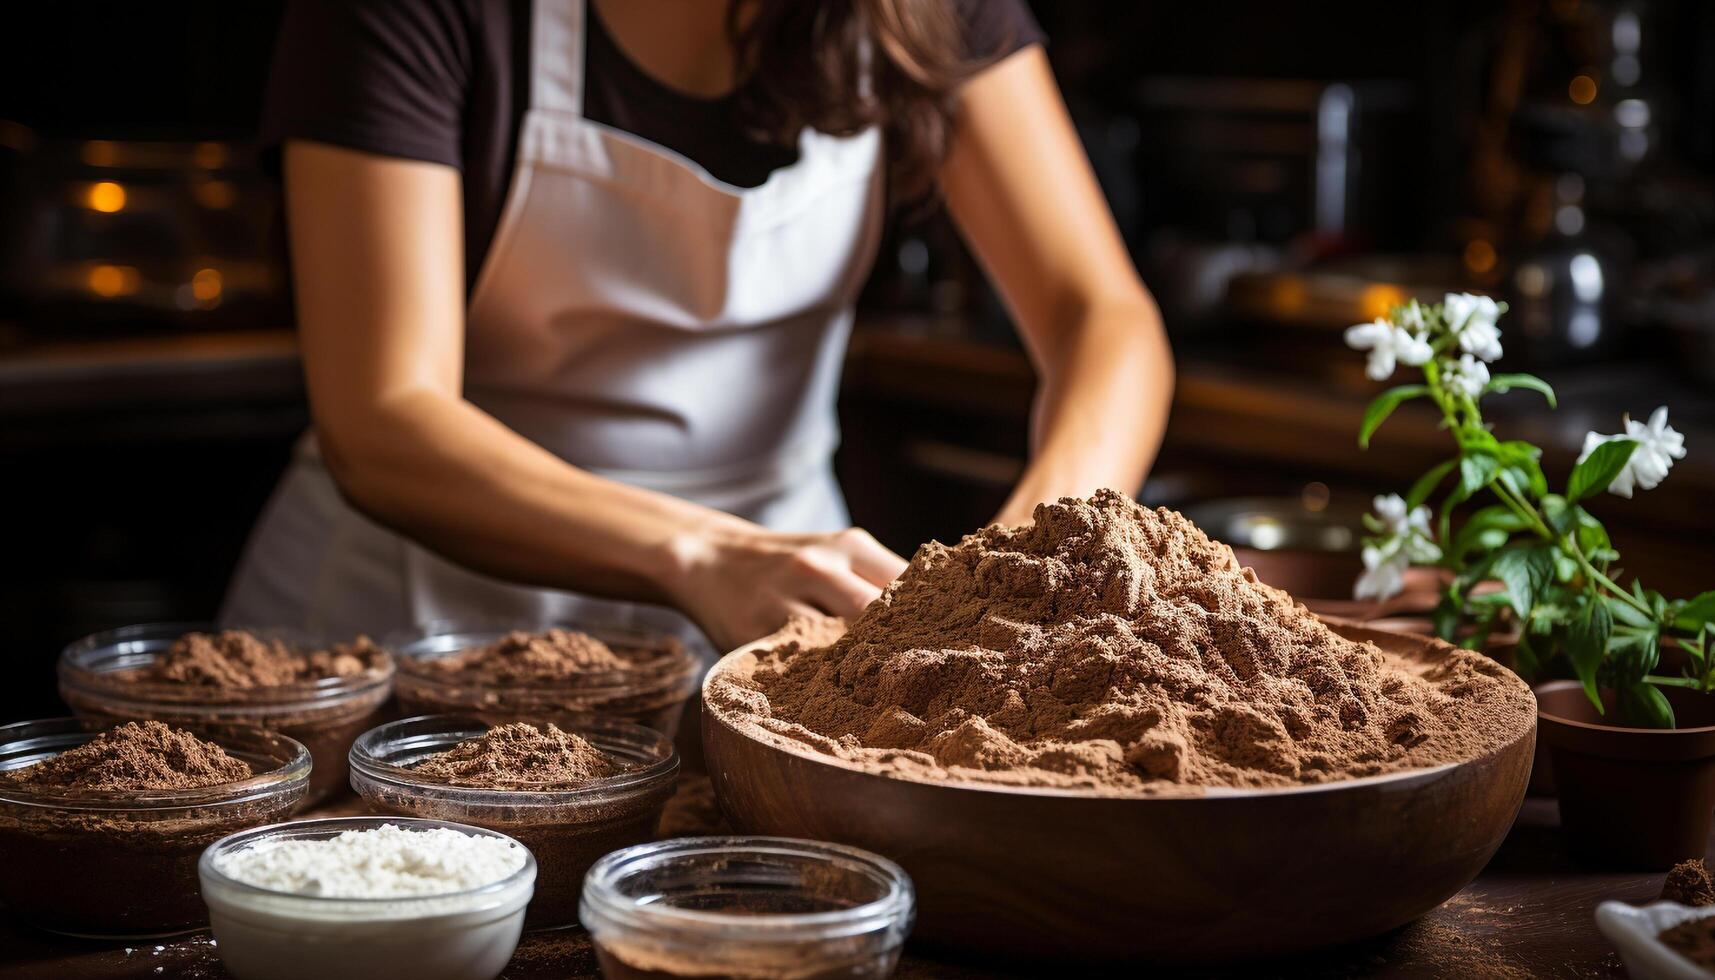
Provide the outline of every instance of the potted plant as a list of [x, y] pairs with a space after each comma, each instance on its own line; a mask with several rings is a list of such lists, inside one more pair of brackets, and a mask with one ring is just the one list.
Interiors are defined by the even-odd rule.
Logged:
[[[1398, 591], [1406, 567], [1419, 564], [1440, 567], [1447, 583], [1433, 617], [1436, 633], [1477, 649], [1503, 624], [1516, 632], [1516, 669], [1530, 681], [1556, 671], [1575, 680], [1539, 686], [1539, 735], [1551, 752], [1563, 823], [1575, 851], [1604, 863], [1656, 868], [1705, 853], [1715, 801], [1715, 593], [1670, 600], [1634, 579], [1624, 586], [1610, 535], [1583, 503], [1604, 491], [1628, 498], [1657, 486], [1686, 451], [1663, 406], [1644, 423], [1627, 418], [1620, 434], [1588, 433], [1577, 463], [1559, 488], [1552, 488], [1534, 444], [1498, 438], [1480, 413], [1483, 397], [1528, 388], [1556, 404], [1551, 386], [1528, 374], [1491, 374], [1488, 365], [1501, 355], [1500, 319], [1506, 307], [1486, 297], [1451, 293], [1439, 305], [1410, 302], [1377, 321], [1348, 329], [1347, 345], [1368, 352], [1368, 375], [1384, 381], [1402, 364], [1420, 370], [1423, 381], [1390, 388], [1374, 399], [1364, 414], [1357, 440], [1362, 448], [1399, 404], [1423, 398], [1436, 408], [1457, 452], [1419, 478], [1404, 495], [1379, 496], [1365, 521], [1364, 570], [1354, 590], [1358, 598], [1384, 599]], [[1676, 647], [1684, 661], [1677, 669], [1661, 665], [1664, 646]]]

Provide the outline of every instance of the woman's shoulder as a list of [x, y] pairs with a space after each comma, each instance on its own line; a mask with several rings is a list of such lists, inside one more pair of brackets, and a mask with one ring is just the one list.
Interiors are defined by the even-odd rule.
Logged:
[[1030, 45], [1046, 42], [1046, 35], [1024, 0], [951, 0], [959, 16], [966, 49], [970, 56], [979, 60], [998, 59]]
[[483, 61], [509, 53], [518, 12], [528, 4], [504, 0], [292, 0], [285, 6], [263, 112], [263, 141], [272, 145], [291, 139], [314, 140], [389, 155], [460, 165], [459, 137], [473, 82], [492, 68]]

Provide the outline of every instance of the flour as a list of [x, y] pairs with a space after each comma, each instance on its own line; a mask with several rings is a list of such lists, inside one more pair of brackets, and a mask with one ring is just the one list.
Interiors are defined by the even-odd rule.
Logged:
[[216, 869], [234, 880], [268, 890], [307, 896], [368, 899], [443, 895], [473, 889], [507, 878], [525, 865], [527, 852], [513, 843], [494, 837], [469, 835], [452, 829], [405, 830], [390, 823], [371, 830], [349, 830], [327, 840], [264, 840], [241, 850], [214, 858]]

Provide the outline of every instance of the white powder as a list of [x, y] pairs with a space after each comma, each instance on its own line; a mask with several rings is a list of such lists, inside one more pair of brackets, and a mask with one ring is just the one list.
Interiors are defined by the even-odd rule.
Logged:
[[391, 823], [373, 829], [345, 831], [330, 839], [263, 840], [241, 850], [215, 857], [215, 868], [236, 881], [273, 891], [334, 898], [398, 898], [440, 895], [477, 888], [503, 879], [518, 871], [526, 863], [526, 851], [512, 842], [490, 836], [474, 836], [446, 828], [407, 831]]

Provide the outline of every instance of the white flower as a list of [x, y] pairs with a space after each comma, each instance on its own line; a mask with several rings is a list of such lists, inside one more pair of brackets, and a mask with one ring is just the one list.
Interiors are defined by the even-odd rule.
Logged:
[[1465, 353], [1457, 362], [1448, 361], [1443, 368], [1443, 378], [1450, 389], [1474, 400], [1480, 396], [1491, 378], [1487, 365]]
[[1403, 590], [1403, 572], [1412, 562], [1432, 562], [1440, 559], [1442, 553], [1431, 538], [1429, 529], [1430, 509], [1421, 505], [1408, 511], [1404, 499], [1395, 494], [1374, 497], [1373, 506], [1382, 532], [1364, 546], [1362, 555], [1365, 571], [1354, 585], [1354, 598], [1384, 600]]
[[1444, 316], [1450, 330], [1457, 338], [1460, 348], [1486, 362], [1495, 361], [1503, 355], [1497, 322], [1501, 312], [1497, 302], [1489, 297], [1465, 293], [1455, 294], [1449, 293], [1444, 297], [1443, 308]]
[[1373, 322], [1352, 326], [1345, 331], [1344, 338], [1347, 345], [1355, 349], [1369, 351], [1366, 373], [1374, 380], [1384, 380], [1393, 374], [1397, 360], [1411, 366], [1419, 366], [1427, 362], [1434, 355], [1431, 346], [1421, 334], [1413, 334], [1383, 318], [1379, 318]]
[[1386, 553], [1376, 546], [1364, 546], [1362, 556], [1365, 570], [1355, 583], [1353, 595], [1357, 600], [1372, 599], [1380, 601], [1390, 598], [1403, 590], [1403, 574], [1410, 561], [1402, 552]]
[[1422, 334], [1426, 329], [1427, 325], [1423, 309], [1415, 298], [1400, 308], [1398, 325], [1415, 334]]
[[1608, 492], [1630, 499], [1635, 489], [1650, 490], [1659, 485], [1668, 473], [1674, 460], [1685, 458], [1686, 453], [1682, 434], [1667, 424], [1668, 409], [1663, 405], [1653, 412], [1647, 424], [1638, 422], [1627, 417], [1624, 421], [1626, 432], [1609, 436], [1590, 431], [1587, 435], [1578, 462], [1582, 463], [1599, 445], [1619, 439], [1630, 439], [1639, 443], [1627, 463], [1608, 485]]

